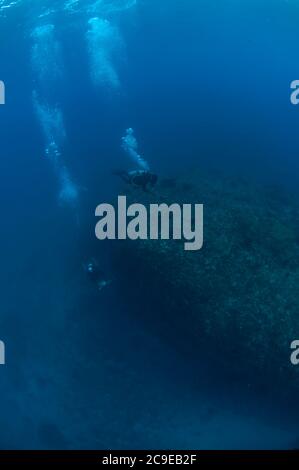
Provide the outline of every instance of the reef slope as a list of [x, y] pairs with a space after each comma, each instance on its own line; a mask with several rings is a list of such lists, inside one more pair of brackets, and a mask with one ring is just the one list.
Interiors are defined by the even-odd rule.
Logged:
[[130, 202], [140, 202], [145, 204], [161, 202], [204, 203], [204, 247], [198, 252], [184, 252], [183, 241], [128, 241], [118, 246], [116, 257], [118, 266], [132, 288], [131, 302], [135, 302], [141, 314], [154, 324], [173, 331], [173, 337], [192, 345], [193, 350], [203, 346], [207, 357], [212, 355], [229, 369], [241, 371], [249, 378], [252, 373], [272, 382], [286, 380], [299, 388], [299, 370], [290, 363], [290, 343], [299, 337], [299, 210], [296, 200], [277, 188], [260, 188], [237, 179], [228, 179], [218, 176], [202, 176], [200, 172], [195, 171], [178, 179], [162, 180], [152, 195], [136, 190], [126, 192]]

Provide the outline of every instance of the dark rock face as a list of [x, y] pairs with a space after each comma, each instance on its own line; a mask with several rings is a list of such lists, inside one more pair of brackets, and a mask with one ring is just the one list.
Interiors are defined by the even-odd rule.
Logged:
[[207, 357], [214, 352], [228, 369], [242, 370], [245, 375], [254, 374], [274, 382], [284, 380], [299, 388], [299, 370], [290, 363], [290, 343], [295, 339], [299, 339], [299, 211], [297, 203], [277, 189], [260, 189], [238, 180], [228, 180], [212, 177], [203, 177], [195, 172], [180, 179], [161, 181], [154, 195], [132, 190], [128, 195], [129, 202], [140, 202], [145, 204], [161, 202], [172, 203], [204, 203], [204, 247], [198, 252], [184, 252], [183, 241], [125, 241], [116, 257], [120, 268], [131, 284], [133, 295], [131, 301], [139, 303], [140, 312], [146, 309], [151, 312], [153, 322], [170, 326], [183, 341], [192, 341], [193, 347], [204, 345]]

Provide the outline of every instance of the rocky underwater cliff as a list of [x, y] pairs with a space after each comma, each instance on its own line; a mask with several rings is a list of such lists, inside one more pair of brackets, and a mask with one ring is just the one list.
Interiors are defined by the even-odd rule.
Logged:
[[115, 251], [115, 261], [121, 280], [126, 280], [126, 294], [139, 313], [150, 324], [181, 344], [187, 345], [191, 351], [201, 350], [201, 361], [212, 357], [227, 370], [242, 374], [248, 382], [254, 377], [262, 381], [286, 385], [299, 390], [299, 367], [291, 364], [291, 342], [299, 337], [299, 206], [295, 198], [274, 187], [265, 188], [237, 179], [226, 179], [220, 176], [204, 176], [199, 172], [195, 171], [178, 178], [161, 180], [153, 194], [126, 187], [128, 201], [142, 203], [146, 206], [151, 203], [204, 203], [204, 245], [201, 250], [189, 252], [184, 250], [183, 241], [165, 240], [143, 240], [118, 242]]

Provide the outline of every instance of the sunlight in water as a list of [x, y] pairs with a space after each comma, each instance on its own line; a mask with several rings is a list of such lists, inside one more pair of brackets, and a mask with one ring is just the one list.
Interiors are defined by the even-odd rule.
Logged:
[[14, 7], [21, 5], [25, 5], [31, 6], [40, 10], [37, 15], [40, 18], [54, 14], [58, 12], [64, 11], [70, 14], [78, 13], [99, 14], [103, 16], [108, 16], [112, 14], [126, 10], [135, 6], [138, 0], [65, 0], [64, 2], [61, 0], [0, 0], [0, 16], [6, 16], [7, 12]]
[[23, 1], [21, 0], [14, 0], [10, 1], [4, 0], [0, 0], [0, 14], [2, 14], [7, 10], [10, 8], [20, 4]]

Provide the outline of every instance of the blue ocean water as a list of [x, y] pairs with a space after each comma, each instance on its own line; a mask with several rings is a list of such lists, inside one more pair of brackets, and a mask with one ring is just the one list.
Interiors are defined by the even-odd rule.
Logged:
[[6, 86], [6, 105], [0, 107], [0, 161], [2, 216], [0, 237], [1, 265], [0, 336], [6, 343], [7, 365], [0, 370], [1, 397], [0, 408], [0, 447], [5, 449], [158, 448], [292, 448], [298, 443], [296, 427], [287, 410], [282, 413], [247, 388], [232, 383], [198, 357], [193, 360], [179, 351], [132, 312], [133, 307], [122, 302], [114, 285], [99, 294], [87, 284], [81, 265], [96, 252], [110, 278], [117, 278], [107, 250], [94, 237], [94, 208], [118, 193], [119, 182], [112, 174], [113, 169], [131, 166], [120, 144], [126, 129], [133, 127], [142, 154], [159, 175], [172, 176], [194, 166], [226, 175], [233, 174], [265, 184], [278, 184], [296, 192], [298, 182], [299, 110], [290, 104], [290, 83], [299, 77], [297, 50], [299, 7], [295, 0], [238, 1], [180, 0], [0, 0], [0, 78]]

